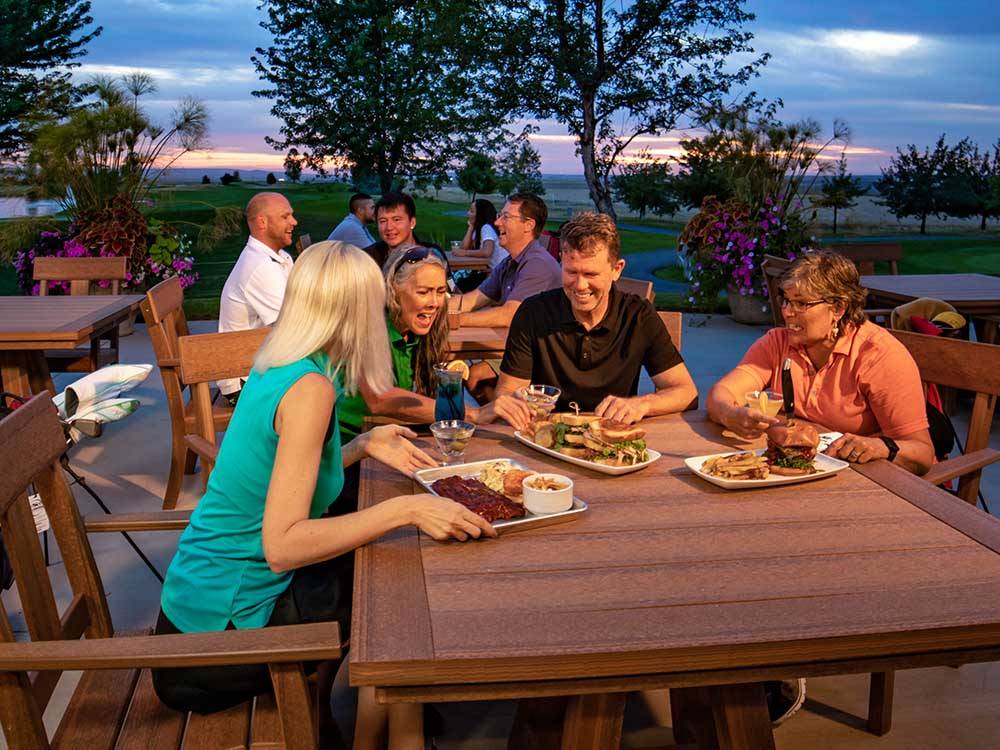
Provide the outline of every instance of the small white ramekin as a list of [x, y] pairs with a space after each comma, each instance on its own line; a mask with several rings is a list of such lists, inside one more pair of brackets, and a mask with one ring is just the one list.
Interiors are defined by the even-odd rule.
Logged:
[[[535, 474], [525, 478], [522, 482], [523, 504], [526, 509], [536, 515], [557, 513], [570, 510], [573, 504], [573, 481], [568, 477], [557, 474]], [[531, 486], [531, 482], [540, 478], [556, 481], [566, 486], [557, 490], [540, 490]]]

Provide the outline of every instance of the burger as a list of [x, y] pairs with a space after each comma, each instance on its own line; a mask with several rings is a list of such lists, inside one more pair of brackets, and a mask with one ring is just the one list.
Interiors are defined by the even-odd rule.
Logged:
[[792, 420], [788, 422], [774, 425], [767, 430], [767, 447], [765, 455], [770, 465], [770, 472], [774, 474], [793, 476], [807, 475], [816, 472], [814, 463], [820, 438], [817, 431], [812, 425]]
[[533, 438], [535, 443], [543, 447], [552, 449], [564, 455], [610, 466], [626, 466], [645, 462], [648, 458], [645, 440], [645, 430], [638, 426], [599, 418], [594, 414], [552, 413], [547, 418], [535, 422], [533, 426]]

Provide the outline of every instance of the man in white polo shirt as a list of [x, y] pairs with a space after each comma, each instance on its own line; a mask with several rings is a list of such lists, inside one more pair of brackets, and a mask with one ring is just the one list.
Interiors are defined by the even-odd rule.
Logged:
[[[282, 304], [288, 277], [292, 269], [293, 259], [283, 248], [291, 245], [293, 228], [297, 225], [291, 205], [283, 195], [273, 192], [261, 192], [252, 197], [245, 210], [250, 236], [224, 286], [221, 297], [219, 327], [220, 332], [247, 330], [271, 325], [276, 319]], [[219, 381], [220, 391], [234, 406], [242, 385], [240, 379]]]

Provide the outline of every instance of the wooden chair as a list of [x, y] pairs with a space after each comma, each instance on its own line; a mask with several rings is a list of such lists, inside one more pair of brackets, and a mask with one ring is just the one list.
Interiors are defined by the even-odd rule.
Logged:
[[659, 311], [658, 315], [666, 328], [670, 337], [673, 342], [676, 349], [680, 352], [681, 347], [683, 324], [683, 316], [681, 312], [665, 311]]
[[[8, 747], [23, 750], [47, 750], [51, 748], [181, 748], [255, 747], [309, 749], [318, 747], [317, 715], [301, 662], [340, 658], [338, 624], [330, 623], [177, 635], [118, 637], [113, 626], [103, 584], [77, 506], [58, 462], [66, 444], [50, 396], [44, 392], [0, 422], [0, 455], [4, 455], [6, 470], [0, 473], [0, 521], [13, 568], [30, 640], [16, 641], [12, 622], [0, 603], [0, 719]], [[162, 706], [153, 690], [149, 668], [247, 664], [267, 663], [275, 692], [218, 714], [188, 716]], [[72, 596], [61, 614], [58, 609], [26, 493], [31, 483], [40, 493], [65, 564], [53, 569], [69, 578]], [[85, 670], [51, 742], [41, 719], [63, 671]], [[166, 527], [149, 520], [133, 524], [133, 531]], [[146, 516], [181, 516], [177, 513], [159, 513]]]
[[615, 283], [618, 290], [622, 292], [636, 295], [652, 303], [655, 298], [655, 294], [653, 290], [653, 283], [650, 281], [621, 277]]
[[[762, 261], [762, 266], [774, 323], [775, 326], [783, 326], [785, 322], [781, 311], [780, 298], [780, 280], [785, 271], [792, 265], [792, 261], [776, 256], [765, 254]], [[883, 325], [887, 325], [892, 310], [888, 308], [873, 308], [865, 310], [866, 316], [873, 322]]]
[[[163, 383], [171, 422], [171, 461], [163, 504], [164, 509], [176, 508], [184, 473], [194, 474], [197, 456], [185, 442], [185, 435], [196, 434], [196, 422], [193, 405], [184, 398], [185, 383], [180, 377], [179, 338], [188, 335], [189, 331], [183, 309], [183, 291], [178, 278], [173, 277], [162, 282], [149, 291], [140, 306], [148, 331]], [[216, 431], [223, 431], [228, 425], [233, 410], [221, 399], [212, 408], [213, 420]]]
[[184, 436], [185, 446], [202, 460], [203, 487], [206, 486], [218, 454], [216, 439], [217, 428], [210, 389], [211, 384], [218, 380], [245, 377], [250, 371], [257, 351], [269, 332], [270, 327], [243, 331], [183, 336], [179, 339], [180, 380], [191, 389], [190, 403], [193, 407], [195, 422], [194, 430]]
[[296, 248], [296, 256], [300, 254], [313, 243], [309, 234], [303, 234], [299, 236], [295, 246]]
[[855, 263], [861, 275], [875, 275], [875, 262], [883, 262], [888, 263], [890, 274], [899, 275], [899, 263], [903, 257], [903, 249], [901, 244], [896, 242], [876, 243], [844, 244], [831, 245], [830, 249], [847, 257]]
[[[120, 292], [120, 283], [126, 279], [127, 257], [40, 257], [35, 259], [33, 266], [33, 280], [39, 281], [39, 296], [48, 296], [49, 281], [68, 281], [70, 285], [70, 295], [89, 295], [92, 282], [106, 280], [111, 282], [111, 293], [117, 296]], [[89, 347], [62, 351], [46, 351], [46, 357], [50, 370], [58, 372], [92, 372], [106, 365], [117, 363], [119, 358], [119, 340], [118, 325], [113, 325], [99, 336], [93, 338]], [[102, 342], [107, 342], [107, 346], [102, 346]]]

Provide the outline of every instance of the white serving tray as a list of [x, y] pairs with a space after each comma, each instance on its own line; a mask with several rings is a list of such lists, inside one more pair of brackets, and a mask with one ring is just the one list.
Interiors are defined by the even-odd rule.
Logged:
[[[684, 463], [694, 473], [706, 481], [726, 489], [753, 489], [805, 482], [829, 477], [845, 469], [850, 465], [846, 462], [818, 452], [814, 463], [817, 471], [811, 474], [794, 476], [772, 475], [765, 479], [753, 479], [741, 480], [729, 479], [711, 475], [701, 471], [701, 467], [709, 458], [732, 455], [746, 451], [734, 451], [726, 453], [712, 454], [684, 459]], [[757, 455], [763, 455], [767, 449], [763, 448], [752, 451]]]
[[608, 475], [621, 475], [631, 473], [647, 467], [659, 459], [662, 455], [657, 451], [647, 448], [648, 460], [641, 463], [624, 466], [609, 466], [600, 464], [587, 460], [566, 455], [552, 449], [540, 446], [519, 431], [514, 431], [514, 437], [520, 442], [540, 452], [575, 465]]
[[[535, 514], [526, 509], [526, 515], [520, 518], [499, 520], [492, 524], [499, 534], [508, 533], [562, 523], [573, 520], [588, 509], [587, 503], [574, 496], [573, 505], [569, 510], [550, 514]], [[463, 478], [478, 478], [480, 472], [487, 464], [499, 461], [508, 463], [514, 468], [529, 471], [534, 470], [510, 458], [497, 458], [474, 462], [448, 465], [436, 468], [419, 470], [413, 475], [417, 482], [432, 494], [437, 494], [431, 486], [436, 480], [450, 476], [457, 475]]]

